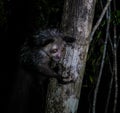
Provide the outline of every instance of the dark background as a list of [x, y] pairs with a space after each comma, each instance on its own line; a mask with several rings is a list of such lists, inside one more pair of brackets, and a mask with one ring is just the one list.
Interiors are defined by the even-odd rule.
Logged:
[[[0, 84], [1, 88], [0, 89], [1, 94], [0, 98], [1, 108], [1, 112], [3, 109], [3, 113], [7, 113], [12, 93], [12, 90], [15, 84], [14, 84], [16, 79], [18, 66], [18, 56], [20, 48], [24, 41], [26, 37], [32, 33], [40, 28], [56, 27], [60, 27], [61, 18], [63, 10], [63, 0], [35, 0], [37, 1], [31, 0], [0, 0], [0, 61], [1, 67], [0, 76], [1, 74]], [[80, 111], [81, 112], [88, 113], [90, 107], [91, 107], [92, 103], [94, 86], [96, 83], [97, 76], [99, 71], [100, 61], [97, 62], [97, 66], [94, 62], [92, 65], [91, 61], [100, 57], [102, 54], [99, 49], [102, 47], [104, 41], [105, 35], [105, 26], [100, 26], [99, 31], [101, 29], [102, 33], [101, 39], [96, 42], [96, 45], [94, 42], [90, 50], [92, 51], [92, 47], [95, 48], [90, 58], [87, 62], [86, 70], [84, 79], [83, 84], [79, 107], [78, 112]], [[108, 68], [110, 64], [106, 63], [105, 62], [105, 66], [99, 91], [98, 96], [97, 108], [97, 112], [100, 113], [104, 112], [104, 108], [106, 103], [106, 99], [108, 91], [108, 87], [110, 79], [110, 72]], [[120, 54], [119, 50], [120, 46], [118, 46], [118, 84], [120, 87], [120, 69], [119, 71], [120, 63]], [[95, 14], [95, 18], [94, 23], [98, 19], [101, 11], [99, 7], [101, 5], [97, 5], [97, 9]], [[111, 103], [109, 107], [110, 108], [112, 108], [114, 98], [111, 98]], [[120, 35], [119, 23], [118, 22], [117, 29], [118, 35]], [[120, 2], [116, 0], [117, 5], [117, 9], [120, 10], [119, 6]], [[114, 87], [113, 85], [112, 91], [112, 95], [114, 95]], [[94, 82], [91, 82], [90, 77], [91, 76]], [[120, 101], [119, 96], [118, 99], [118, 104], [119, 105]], [[119, 109], [119, 106], [118, 107], [117, 105], [117, 113], [118, 113]], [[112, 61], [113, 56], [111, 54], [111, 63]], [[109, 113], [112, 113], [111, 109], [109, 109]], [[106, 2], [103, 0], [103, 6]], [[111, 35], [113, 30], [111, 27]], [[94, 69], [96, 69], [95, 73]], [[94, 68], [91, 67], [93, 66]]]
[[17, 77], [18, 65], [18, 56], [20, 49], [21, 46], [24, 42], [26, 37], [34, 32], [40, 28], [48, 28], [59, 27], [60, 25], [62, 10], [63, 5], [63, 1], [56, 2], [58, 1], [54, 0], [50, 0], [52, 1], [46, 0], [35, 0], [37, 1], [31, 0], [1, 0], [0, 3], [0, 29], [0, 49], [1, 55], [0, 53], [1, 75], [0, 83], [1, 85], [0, 89], [1, 91], [0, 102], [2, 106], [1, 107], [1, 111], [5, 113], [9, 113], [8, 108], [10, 105], [11, 97], [13, 92], [13, 88], [16, 84], [15, 83]]

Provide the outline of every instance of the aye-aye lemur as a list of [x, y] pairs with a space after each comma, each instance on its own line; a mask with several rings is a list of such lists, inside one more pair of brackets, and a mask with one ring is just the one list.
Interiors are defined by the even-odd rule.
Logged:
[[55, 29], [47, 29], [49, 30], [45, 30], [39, 31], [30, 37], [27, 38], [25, 42], [21, 48], [19, 62], [20, 60], [20, 64], [18, 68], [18, 75], [16, 76], [16, 80], [17, 79], [13, 89], [11, 100], [9, 108], [10, 109], [9, 111], [16, 113], [37, 113], [40, 109], [44, 109], [45, 108], [41, 105], [44, 105], [45, 96], [44, 96], [46, 93], [48, 78], [53, 77], [57, 78], [58, 81], [62, 83], [66, 83], [62, 80], [64, 79], [61, 75], [57, 73], [60, 72], [55, 70], [59, 70], [59, 60], [62, 58], [63, 50], [65, 47], [65, 43], [71, 43], [75, 41], [75, 39], [67, 36], [65, 37], [62, 33]]
[[55, 66], [51, 66], [55, 63], [58, 63], [63, 55], [63, 51], [65, 47], [65, 43], [72, 43], [76, 40], [72, 37], [64, 36], [62, 33], [55, 29], [49, 29], [41, 31], [40, 31], [36, 33], [36, 34], [31, 37], [30, 36], [24, 44], [21, 51], [20, 60], [21, 65], [27, 70], [31, 72], [32, 73], [33, 71], [33, 75], [38, 75], [37, 78], [37, 79], [42, 77], [46, 78], [50, 77], [54, 77], [62, 80], [62, 76], [56, 72], [55, 73], [54, 68], [56, 68], [56, 64]]

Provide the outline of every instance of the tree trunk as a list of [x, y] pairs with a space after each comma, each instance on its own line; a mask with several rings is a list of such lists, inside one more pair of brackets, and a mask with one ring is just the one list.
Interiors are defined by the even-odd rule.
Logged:
[[49, 85], [48, 84], [48, 89], [46, 101], [46, 113], [76, 113], [77, 111], [80, 95], [85, 67], [88, 50], [90, 42], [90, 38], [89, 36], [91, 31], [92, 23], [94, 15], [95, 3], [96, 0], [67, 0], [65, 1], [64, 10], [62, 24], [62, 28], [65, 34], [76, 38], [76, 42], [71, 45], [68, 45], [66, 48], [66, 53], [63, 59], [62, 63], [64, 67], [63, 74], [63, 76], [71, 76], [71, 78], [76, 79], [76, 81], [71, 83], [65, 84], [59, 84], [56, 79], [51, 79]]

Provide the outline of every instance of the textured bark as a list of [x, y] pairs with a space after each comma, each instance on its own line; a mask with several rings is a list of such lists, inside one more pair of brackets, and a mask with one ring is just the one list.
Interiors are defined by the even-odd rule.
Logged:
[[74, 83], [64, 84], [59, 84], [56, 79], [51, 79], [49, 85], [48, 89], [46, 102], [47, 104], [46, 109], [46, 113], [76, 113], [77, 111], [80, 95], [85, 67], [88, 50], [90, 42], [89, 35], [91, 31], [92, 23], [94, 14], [95, 4], [95, 0], [67, 0], [65, 1], [64, 10], [62, 24], [62, 28], [65, 34], [72, 36], [76, 38], [76, 42], [71, 45], [68, 45], [66, 48], [66, 53], [63, 59], [62, 63], [64, 67], [63, 74], [63, 76], [70, 76], [75, 79], [77, 78], [77, 79]]

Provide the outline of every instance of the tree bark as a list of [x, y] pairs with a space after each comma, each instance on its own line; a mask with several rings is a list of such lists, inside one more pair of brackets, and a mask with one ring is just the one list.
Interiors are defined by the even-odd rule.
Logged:
[[90, 42], [90, 38], [89, 36], [91, 31], [93, 18], [94, 17], [95, 1], [97, 0], [66, 0], [64, 6], [64, 10], [62, 24], [62, 28], [65, 34], [76, 38], [76, 42], [71, 45], [67, 45], [66, 49], [66, 53], [62, 61], [63, 66], [64, 68], [62, 75], [65, 76], [70, 76], [76, 81], [71, 83], [65, 84], [59, 84], [56, 79], [51, 79], [49, 84], [48, 87], [46, 102], [46, 113], [76, 113], [77, 111], [79, 101], [81, 90], [83, 77], [85, 68], [87, 55]]

